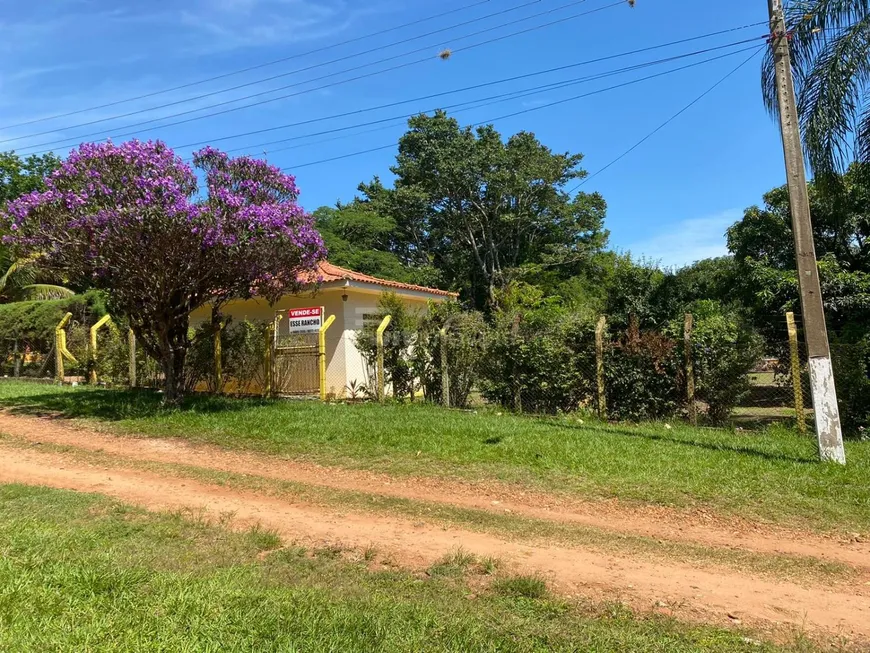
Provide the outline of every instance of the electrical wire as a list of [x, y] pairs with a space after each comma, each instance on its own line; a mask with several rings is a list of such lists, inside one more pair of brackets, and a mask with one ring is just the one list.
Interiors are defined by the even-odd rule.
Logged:
[[[213, 104], [126, 125], [122, 129], [150, 125], [161, 121], [227, 105], [338, 76], [426, 51], [430, 51], [437, 46], [430, 45], [328, 74]], [[164, 127], [173, 126], [249, 108], [367, 78], [433, 60], [430, 55], [425, 57], [377, 71], [293, 93], [266, 99], [261, 101], [159, 126]], [[61, 129], [66, 130], [119, 119], [177, 104], [181, 104], [232, 90], [228, 89], [159, 106], [56, 129], [20, 136], [0, 141], [4, 143], [55, 133]], [[617, 0], [613, 4], [527, 29], [453, 50], [454, 53], [467, 50], [563, 22], [623, 4], [625, 0]], [[573, 0], [568, 3], [552, 9], [453, 38], [461, 40], [488, 33], [581, 4], [588, 0]], [[320, 67], [380, 50], [395, 44], [391, 44], [364, 52], [268, 78], [273, 79]], [[69, 138], [24, 147], [29, 149], [66, 143], [70, 141], [104, 134], [106, 129]], [[480, 20], [476, 19], [437, 31], [444, 31]], [[535, 4], [542, 0], [532, 0], [519, 7]], [[115, 134], [118, 138], [137, 133]], [[237, 87], [238, 88], [268, 80], [262, 80]], [[423, 37], [413, 37], [405, 41], [412, 41]]]
[[[712, 37], [735, 31], [735, 29], [728, 29], [673, 41], [615, 54], [582, 61], [524, 74], [450, 90], [351, 111], [255, 130], [212, 138], [190, 143], [174, 146], [179, 149], [250, 136], [330, 120], [352, 116], [411, 103], [479, 89], [579, 67], [639, 54]], [[719, 46], [719, 48], [728, 47], [757, 40], [756, 37]], [[713, 50], [718, 48], [712, 48], [708, 50], [701, 50], [690, 54], [698, 54]], [[271, 141], [262, 145], [270, 145], [284, 141]]]
[[[724, 49], [759, 39], [751, 39], [730, 44], [655, 60], [583, 77], [560, 81], [529, 88], [476, 99], [401, 115], [360, 123], [278, 140], [255, 144], [229, 150], [226, 153], [231, 153], [295, 141], [316, 136], [326, 135], [399, 120], [406, 120], [412, 116], [440, 109], [457, 112], [466, 111], [472, 108], [479, 108], [537, 94], [543, 91], [552, 91], [616, 75]], [[172, 147], [177, 150], [227, 139], [232, 137]], [[741, 49], [728, 54], [737, 54], [754, 48]], [[479, 105], [475, 107], [460, 108], [471, 104]], [[272, 152], [282, 151], [289, 148], [282, 148]]]
[[[479, 126], [492, 123], [497, 121], [537, 111], [633, 85], [642, 82], [668, 75], [738, 54], [743, 51], [736, 51], [669, 70], [593, 91], [503, 115], [475, 123], [471, 126]], [[306, 167], [371, 153], [395, 147], [395, 142], [390, 144], [325, 159], [293, 165], [282, 168], [283, 171], [291, 171]], [[748, 48], [754, 50], [750, 58], [762, 50], [763, 48]], [[746, 59], [741, 66], [750, 60]]]
[[[522, 4], [413, 37], [407, 38], [387, 44], [327, 61], [260, 79], [163, 104], [67, 126], [64, 129], [73, 129], [98, 124], [188, 103], [256, 85], [352, 59], [424, 38], [436, 34], [479, 22], [489, 18], [509, 13], [541, 2], [544, 0], [528, 0]], [[326, 78], [320, 77], [313, 80], [307, 80], [293, 85], [280, 87], [192, 110], [199, 111], [209, 108], [249, 99], [302, 84]], [[52, 129], [1, 141], [2, 143], [54, 133], [58, 129]], [[573, 4], [585, 2], [587, 0], [574, 0]], [[408, 54], [416, 53], [420, 50], [415, 50]], [[156, 120], [172, 116], [165, 116]]]
[[64, 113], [0, 127], [0, 130], [4, 130], [57, 119], [149, 98], [242, 74], [333, 49], [372, 38], [427, 22], [470, 9], [483, 4], [488, 4], [492, 0], [479, 0], [479, 1], [444, 12], [378, 31], [311, 50], [203, 79], [164, 89], [99, 105], [92, 106]]
[[742, 68], [767, 46], [762, 46], [759, 48], [755, 49], [750, 56], [716, 82], [710, 87], [649, 133], [617, 157], [588, 177], [567, 192], [573, 193], [592, 179], [605, 171], [627, 156], [660, 131], [712, 92], [718, 87]]

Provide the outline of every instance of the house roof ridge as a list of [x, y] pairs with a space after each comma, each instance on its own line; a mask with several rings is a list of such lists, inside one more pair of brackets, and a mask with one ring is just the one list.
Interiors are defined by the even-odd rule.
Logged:
[[458, 293], [439, 289], [385, 279], [348, 269], [331, 263], [327, 261], [319, 261], [316, 272], [319, 278], [324, 282], [343, 280], [348, 281], [356, 281], [364, 283], [369, 283], [399, 290], [408, 290], [450, 297], [458, 297]]

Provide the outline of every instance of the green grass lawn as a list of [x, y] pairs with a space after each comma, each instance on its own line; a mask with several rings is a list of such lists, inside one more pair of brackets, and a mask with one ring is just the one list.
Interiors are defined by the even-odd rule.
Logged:
[[106, 421], [121, 431], [154, 436], [172, 436], [234, 448], [256, 450], [319, 462], [407, 475], [432, 475], [473, 479], [495, 479], [539, 489], [591, 497], [610, 497], [687, 508], [702, 506], [724, 513], [814, 529], [870, 532], [870, 442], [847, 442], [847, 467], [818, 463], [815, 441], [786, 429], [769, 428], [760, 432], [693, 428], [660, 424], [637, 426], [582, 423], [574, 418], [537, 418], [489, 412], [448, 411], [428, 405], [322, 404], [318, 402], [249, 400], [199, 396], [189, 398], [181, 409], [162, 409], [158, 393], [66, 388], [9, 381], [0, 383], [0, 405], [25, 413], [58, 412], [69, 417]]
[[577, 605], [552, 597], [541, 578], [504, 576], [495, 560], [479, 560], [458, 551], [420, 576], [396, 570], [374, 549], [353, 553], [334, 548], [308, 551], [281, 543], [276, 535], [258, 528], [239, 533], [178, 514], [152, 514], [94, 495], [8, 485], [0, 487], [0, 651], [136, 650], [173, 651], [365, 651], [525, 651], [654, 652], [816, 650], [807, 640], [797, 640], [790, 648], [756, 643], [745, 633], [684, 624], [665, 617], [638, 618], [619, 605]]

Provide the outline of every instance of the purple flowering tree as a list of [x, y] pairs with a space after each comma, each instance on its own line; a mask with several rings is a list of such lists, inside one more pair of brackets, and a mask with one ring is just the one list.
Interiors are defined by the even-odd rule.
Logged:
[[245, 157], [233, 159], [209, 147], [194, 155], [194, 166], [202, 171], [207, 193], [201, 193], [195, 172], [161, 142], [132, 141], [121, 144], [85, 144], [71, 152], [60, 168], [47, 178], [45, 192], [34, 192], [9, 203], [0, 220], [5, 239], [21, 256], [40, 256], [40, 265], [63, 274], [75, 285], [107, 290], [113, 312], [126, 316], [145, 351], [161, 362], [165, 378], [165, 401], [177, 401], [188, 347], [189, 313], [207, 303], [218, 306], [233, 298], [249, 298], [255, 295], [274, 301], [286, 292], [299, 290], [298, 273], [313, 269], [326, 252], [311, 217], [297, 204], [298, 191], [294, 178], [261, 161]]

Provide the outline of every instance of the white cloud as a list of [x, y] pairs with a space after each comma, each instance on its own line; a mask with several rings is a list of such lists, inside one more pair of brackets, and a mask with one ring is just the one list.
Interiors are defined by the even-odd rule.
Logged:
[[661, 231], [643, 240], [636, 241], [625, 247], [635, 257], [648, 259], [656, 262], [662, 267], [680, 267], [691, 264], [701, 259], [720, 256], [727, 254], [725, 231], [729, 227], [743, 215], [739, 209], [731, 209], [712, 216], [690, 219], [671, 224]]

